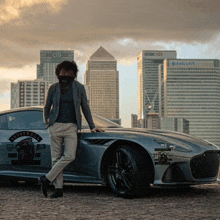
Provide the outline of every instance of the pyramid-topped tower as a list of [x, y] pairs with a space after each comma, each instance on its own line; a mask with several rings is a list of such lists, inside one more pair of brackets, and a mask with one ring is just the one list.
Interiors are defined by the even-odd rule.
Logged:
[[100, 46], [98, 50], [90, 57], [90, 60], [114, 60], [115, 58], [107, 51], [101, 46]]
[[90, 107], [92, 112], [93, 113], [106, 118], [120, 124], [121, 122], [119, 118], [119, 74], [117, 70], [117, 62], [113, 56], [106, 50], [101, 46], [100, 46], [97, 51], [91, 55], [90, 60], [88, 60], [85, 75], [85, 85], [87, 85], [89, 89], [89, 95], [88, 95]]

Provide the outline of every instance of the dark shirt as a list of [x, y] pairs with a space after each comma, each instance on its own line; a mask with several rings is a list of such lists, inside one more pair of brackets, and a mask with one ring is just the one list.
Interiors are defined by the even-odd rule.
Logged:
[[58, 117], [56, 121], [56, 122], [65, 123], [73, 123], [77, 124], [76, 117], [74, 102], [73, 97], [73, 90], [71, 85], [67, 92], [63, 94], [61, 91], [60, 97], [59, 112]]

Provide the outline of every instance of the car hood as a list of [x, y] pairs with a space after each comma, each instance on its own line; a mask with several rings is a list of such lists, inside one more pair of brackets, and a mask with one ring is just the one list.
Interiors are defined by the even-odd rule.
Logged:
[[158, 140], [170, 143], [179, 144], [182, 146], [189, 146], [197, 150], [202, 149], [200, 148], [207, 150], [220, 150], [220, 148], [214, 144], [204, 140], [188, 134], [173, 131], [163, 130], [152, 130], [141, 128], [116, 128], [113, 130], [125, 134], [129, 133], [130, 134], [136, 134], [137, 138], [141, 136], [144, 136], [152, 139], [158, 141]]

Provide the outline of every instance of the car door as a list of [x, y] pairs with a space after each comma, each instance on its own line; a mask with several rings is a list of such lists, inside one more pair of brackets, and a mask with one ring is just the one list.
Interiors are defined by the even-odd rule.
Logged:
[[8, 113], [0, 115], [0, 172], [6, 170], [17, 171], [22, 172], [20, 171], [28, 172], [26, 171], [37, 172], [46, 172], [50, 169], [51, 165], [50, 146], [49, 139], [49, 135], [44, 125], [42, 111], [34, 110], [21, 110], [19, 111], [9, 111]]

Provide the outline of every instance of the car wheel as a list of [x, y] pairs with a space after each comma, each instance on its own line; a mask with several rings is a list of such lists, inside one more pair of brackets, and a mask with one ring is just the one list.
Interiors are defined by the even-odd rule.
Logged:
[[152, 164], [143, 152], [141, 152], [137, 149], [130, 146], [121, 146], [114, 151], [111, 156], [107, 168], [107, 178], [108, 184], [114, 192], [123, 197], [129, 197], [140, 196], [145, 195], [149, 191], [150, 183], [152, 180], [153, 173]]

